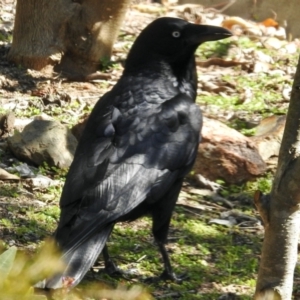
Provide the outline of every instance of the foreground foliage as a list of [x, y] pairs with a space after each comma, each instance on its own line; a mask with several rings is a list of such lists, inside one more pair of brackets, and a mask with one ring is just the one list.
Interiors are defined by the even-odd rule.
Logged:
[[[261, 225], [250, 222], [239, 222], [236, 226], [228, 227], [210, 223], [211, 220], [219, 218], [221, 214], [229, 210], [220, 203], [211, 201], [209, 197], [197, 195], [197, 191], [189, 190], [193, 193], [187, 193], [189, 186], [185, 186], [184, 190], [181, 194], [179, 204], [184, 198], [186, 203], [177, 206], [171, 223], [168, 248], [176, 274], [185, 274], [189, 277], [181, 284], [170, 282], [159, 282], [151, 284], [142, 284], [146, 278], [158, 276], [161, 272], [160, 256], [151, 236], [151, 219], [147, 217], [131, 223], [122, 223], [116, 225], [108, 244], [113, 260], [127, 273], [124, 277], [110, 278], [103, 271], [103, 262], [101, 256], [91, 272], [89, 272], [85, 280], [76, 290], [78, 299], [84, 299], [83, 295], [94, 295], [94, 299], [101, 299], [98, 291], [120, 289], [142, 291], [146, 288], [157, 299], [193, 299], [214, 300], [226, 292], [238, 293], [241, 299], [250, 299], [254, 291], [258, 261], [263, 233]], [[32, 256], [36, 251], [37, 242], [52, 234], [55, 229], [58, 216], [58, 203], [59, 195], [50, 201], [47, 197], [39, 198], [47, 204], [47, 209], [27, 200], [21, 207], [17, 205], [24, 197], [17, 188], [14, 192], [15, 198], [9, 198], [9, 209], [1, 215], [2, 221], [0, 228], [3, 233], [2, 238], [7, 249], [13, 243], [17, 243], [18, 247]], [[227, 193], [227, 197], [235, 204], [239, 211], [251, 217], [256, 215], [251, 203], [251, 197], [240, 187], [232, 187]], [[244, 192], [245, 200], [244, 204], [239, 203], [233, 196]], [[115, 294], [110, 297], [106, 294], [106, 299], [119, 299]], [[30, 279], [26, 285], [27, 291], [34, 280]], [[14, 219], [10, 217], [13, 210]], [[45, 257], [44, 262], [50, 261]], [[23, 277], [28, 278], [23, 272]], [[91, 287], [91, 282], [96, 284]], [[138, 284], [141, 288], [134, 287]]]
[[[60, 259], [60, 255], [54, 246], [52, 242], [48, 241], [43, 245], [38, 253], [32, 257], [23, 252], [17, 251], [17, 247], [14, 246], [9, 248], [0, 255], [0, 291], [1, 299], [19, 300], [47, 300], [46, 295], [39, 295], [40, 291], [36, 292], [33, 287], [35, 283], [64, 269], [64, 266]], [[82, 295], [91, 299], [100, 299], [107, 298], [111, 299], [138, 300], [149, 300], [153, 298], [140, 287], [134, 286], [128, 289], [125, 287], [120, 286], [116, 289], [112, 289], [103, 284], [94, 284], [69, 292], [67, 288], [52, 293], [51, 297], [54, 299], [60, 299], [77, 300], [82, 299]]]
[[33, 258], [23, 252], [18, 252], [15, 246], [9, 248], [0, 255], [0, 294], [3, 299], [37, 299], [47, 299], [43, 296], [34, 295], [33, 285], [40, 280], [62, 269], [63, 265], [60, 261], [58, 253], [54, 249], [53, 245], [51, 243], [47, 243], [35, 257]]

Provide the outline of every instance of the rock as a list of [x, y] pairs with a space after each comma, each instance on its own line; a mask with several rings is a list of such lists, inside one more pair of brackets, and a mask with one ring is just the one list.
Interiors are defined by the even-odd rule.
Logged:
[[292, 42], [288, 43], [285, 47], [286, 53], [289, 54], [293, 54], [297, 53], [298, 49], [298, 45], [294, 42]]
[[253, 55], [254, 59], [253, 72], [256, 73], [261, 73], [263, 72], [268, 73], [271, 68], [274, 64], [274, 61], [272, 57], [266, 54], [265, 54], [261, 51], [254, 51]]
[[253, 73], [268, 73], [268, 70], [269, 72], [271, 66], [270, 64], [265, 62], [255, 61], [253, 68]]
[[73, 134], [76, 138], [78, 142], [80, 138], [86, 125], [87, 121], [89, 116], [85, 116], [86, 117], [77, 124], [75, 125], [71, 128], [72, 135]]
[[40, 174], [36, 174], [38, 175], [36, 177], [27, 179], [26, 182], [27, 183], [29, 184], [31, 188], [37, 188], [42, 189], [47, 188], [53, 186], [57, 186], [61, 185], [61, 182], [58, 180], [53, 180], [50, 178]]
[[9, 147], [16, 157], [39, 166], [45, 162], [51, 166], [56, 166], [61, 168], [65, 168], [69, 167], [73, 159], [76, 147], [77, 147], [77, 141], [68, 128], [56, 121], [48, 120], [34, 120], [26, 126], [22, 132], [16, 132], [12, 137], [8, 138], [8, 143]]
[[16, 172], [18, 173], [20, 177], [25, 178], [35, 177], [36, 176], [34, 170], [31, 170], [36, 168], [30, 167], [25, 163], [22, 163], [22, 164], [15, 166], [13, 166], [6, 168], [7, 171], [12, 172]]
[[264, 63], [274, 64], [274, 61], [272, 57], [266, 54], [261, 51], [256, 51], [255, 50], [254, 55], [255, 60], [257, 60]]
[[282, 41], [275, 37], [269, 37], [262, 41], [262, 42], [265, 47], [265, 48], [269, 49], [273, 49], [278, 50], [283, 47], [286, 43], [286, 41]]
[[15, 120], [14, 129], [18, 131], [22, 131], [26, 125], [27, 125], [33, 121], [33, 119], [26, 119], [16, 118]]
[[44, 113], [40, 113], [42, 114], [36, 116], [33, 118], [28, 119], [24, 119], [16, 118], [15, 120], [14, 129], [19, 131], [23, 131], [24, 127], [30, 123], [34, 120], [55, 120], [52, 117]]
[[233, 218], [229, 218], [228, 220], [224, 219], [211, 219], [208, 223], [208, 224], [212, 224], [223, 225], [229, 227], [231, 227], [237, 224], [237, 221]]
[[283, 27], [278, 27], [276, 31], [274, 36], [281, 40], [286, 40], [287, 36], [286, 33], [286, 29]]
[[14, 129], [15, 117], [14, 113], [12, 112], [10, 112], [4, 115], [0, 115], [0, 137], [5, 137]]
[[198, 156], [194, 168], [196, 174], [200, 174], [211, 180], [221, 179], [228, 183], [237, 184], [244, 182], [264, 173], [266, 169], [266, 165], [253, 142], [248, 138], [237, 131], [216, 120], [211, 119], [204, 117], [202, 135], [202, 140], [198, 149]]
[[284, 115], [278, 116], [274, 115], [263, 119], [260, 123], [256, 128], [256, 133], [251, 139], [255, 144], [261, 156], [265, 161], [269, 159], [274, 156], [278, 156], [284, 129], [286, 120], [286, 116]]
[[19, 180], [20, 178], [20, 177], [14, 174], [12, 174], [1, 168], [0, 169], [0, 180]]
[[284, 100], [286, 101], [290, 101], [292, 89], [292, 86], [288, 84], [284, 84], [282, 90], [282, 95]]

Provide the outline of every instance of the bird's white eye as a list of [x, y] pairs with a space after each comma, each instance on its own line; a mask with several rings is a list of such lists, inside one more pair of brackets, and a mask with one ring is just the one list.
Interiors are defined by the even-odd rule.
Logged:
[[173, 33], [172, 31], [172, 36], [175, 38], [179, 38], [181, 34], [180, 33], [179, 31], [174, 31]]

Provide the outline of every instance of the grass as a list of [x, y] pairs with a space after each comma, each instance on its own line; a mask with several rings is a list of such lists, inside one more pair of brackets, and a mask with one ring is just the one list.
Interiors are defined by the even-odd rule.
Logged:
[[[132, 223], [121, 223], [116, 225], [108, 244], [111, 256], [122, 269], [131, 273], [122, 281], [128, 290], [138, 283], [146, 288], [155, 295], [163, 294], [165, 299], [174, 299], [174, 294], [181, 299], [216, 299], [226, 290], [234, 286], [235, 291], [240, 289], [240, 299], [250, 299], [254, 289], [262, 236], [255, 234], [249, 230], [237, 227], [229, 228], [217, 225], [208, 224], [209, 219], [218, 217], [218, 211], [207, 211], [197, 215], [189, 213], [181, 206], [177, 206], [171, 223], [168, 248], [175, 272], [179, 274], [187, 274], [189, 279], [180, 284], [169, 282], [160, 282], [149, 286], [142, 283], [145, 278], [158, 276], [162, 271], [162, 262], [156, 246], [151, 235], [151, 219], [147, 217]], [[31, 249], [54, 231], [59, 217], [58, 199], [61, 192], [60, 188], [51, 188], [55, 190], [34, 191], [34, 195], [39, 199], [43, 199], [42, 194], [51, 194], [53, 198], [46, 206], [36, 206], [27, 202], [23, 206], [18, 203], [22, 195], [19, 189], [8, 185], [1, 189], [4, 196], [10, 198], [10, 203], [5, 207], [6, 213], [2, 213], [0, 225], [6, 247], [14, 240], [25, 249]], [[228, 196], [235, 193], [248, 192], [257, 189], [267, 192], [271, 184], [271, 174], [265, 179], [260, 178], [243, 186], [224, 186], [223, 195]], [[100, 271], [92, 275], [93, 281], [102, 281], [112, 287], [117, 287], [120, 280], [111, 278]], [[40, 168], [40, 173], [60, 179], [64, 178], [65, 172], [45, 166]], [[249, 205], [241, 209], [246, 213], [254, 214], [253, 207]], [[193, 195], [193, 200], [201, 201], [202, 197]], [[91, 279], [91, 273], [86, 282], [82, 284], [82, 289]], [[99, 264], [103, 265], [101, 259]]]
[[[93, 107], [87, 103], [82, 110], [78, 113], [78, 109], [81, 108], [81, 103], [76, 99], [71, 100], [68, 104], [61, 100], [61, 105], [55, 104], [57, 105], [44, 105], [42, 99], [39, 97], [31, 97], [30, 104], [26, 109], [22, 108], [15, 108], [14, 112], [17, 118], [33, 118], [42, 114], [42, 113], [46, 114], [54, 119], [70, 126], [72, 126], [78, 123], [81, 116], [86, 113], [90, 113]], [[7, 113], [3, 109], [3, 113]]]
[[253, 197], [254, 192], [258, 190], [265, 194], [266, 194], [270, 193], [272, 186], [273, 180], [273, 176], [274, 176], [272, 172], [267, 172], [264, 176], [256, 178], [257, 179], [252, 180], [240, 185], [228, 184], [227, 184], [222, 180], [217, 180], [217, 184], [218, 183], [221, 185], [222, 189], [220, 190], [220, 194], [224, 197], [230, 197], [231, 195], [240, 194], [238, 195], [244, 194], [247, 198], [252, 199]]
[[200, 59], [207, 59], [213, 57], [211, 56], [223, 57], [227, 55], [228, 51], [231, 46], [231, 44], [230, 40], [223, 40], [221, 41], [215, 41], [203, 44], [197, 49], [196, 54]]
[[[251, 121], [254, 117], [263, 118], [271, 115], [286, 114], [289, 103], [282, 97], [282, 91], [285, 85], [292, 86], [292, 77], [279, 75], [275, 72], [271, 73], [260, 72], [256, 74], [249, 70], [252, 61], [249, 61], [250, 65], [246, 69], [242, 66], [235, 67], [235, 71], [225, 75], [216, 75], [218, 82], [221, 86], [230, 87], [230, 91], [222, 94], [211, 92], [199, 92], [196, 102], [203, 107], [204, 112], [211, 108], [215, 111], [227, 113], [229, 111], [238, 116], [240, 115], [244, 117], [236, 117], [227, 121], [227, 125], [238, 130], [242, 133], [249, 136], [256, 134]], [[210, 43], [205, 43], [197, 49], [197, 54], [200, 59], [207, 59], [211, 57], [218, 57], [235, 60], [234, 53], [230, 51], [236, 48], [250, 52], [259, 51], [273, 59], [274, 63], [270, 64], [270, 70], [286, 69], [287, 64], [296, 66], [298, 57], [298, 54], [292, 55], [278, 55], [276, 51], [267, 49], [258, 41], [252, 40], [248, 37], [242, 37], [233, 41], [229, 39]], [[245, 98], [246, 91], [250, 93], [251, 97]], [[201, 80], [201, 73], [199, 77]]]
[[[116, 225], [108, 244], [110, 253], [114, 260], [122, 269], [131, 273], [122, 281], [128, 290], [137, 284], [144, 286], [155, 295], [161, 294], [168, 295], [164, 299], [176, 299], [175, 294], [181, 299], [215, 299], [227, 289], [234, 285], [241, 289], [241, 299], [249, 299], [254, 290], [254, 286], [258, 264], [262, 236], [245, 229], [237, 227], [231, 228], [207, 224], [210, 219], [218, 217], [218, 211], [205, 211], [197, 216], [187, 212], [182, 206], [177, 206], [172, 219], [169, 236], [168, 248], [173, 265], [176, 274], [188, 274], [188, 279], [181, 284], [169, 282], [161, 282], [150, 285], [142, 284], [145, 278], [158, 276], [162, 271], [162, 263], [160, 255], [151, 235], [151, 219], [146, 217], [131, 223], [121, 223]], [[20, 246], [31, 251], [46, 237], [51, 235], [56, 226], [59, 215], [58, 196], [44, 207], [36, 206], [27, 202], [23, 205], [19, 205], [17, 198], [11, 198], [10, 202], [5, 208], [5, 214], [1, 210], [0, 229], [4, 233], [1, 238], [7, 247], [13, 239]], [[89, 275], [81, 288], [92, 279], [93, 282], [102, 281], [112, 287], [117, 287], [121, 279], [109, 277], [100, 271]], [[253, 208], [248, 206], [244, 209], [253, 213]], [[201, 201], [202, 197], [196, 196], [195, 200]], [[204, 288], [209, 285], [210, 287], [206, 293]], [[98, 265], [103, 266], [101, 257]], [[100, 270], [96, 266], [96, 271]]]
[[[263, 117], [265, 117], [274, 114], [285, 114], [287, 107], [281, 108], [282, 98], [278, 90], [278, 86], [275, 84], [273, 89], [267, 85], [271, 81], [277, 81], [279, 85], [281, 80], [278, 75], [269, 75], [261, 73], [250, 76], [224, 76], [220, 79], [225, 83], [223, 84], [229, 83], [232, 85], [236, 82], [237, 87], [236, 91], [233, 95], [223, 96], [221, 98], [219, 94], [204, 95], [200, 94], [197, 99], [197, 103], [204, 105], [214, 105], [219, 107], [224, 110], [240, 111], [244, 111], [248, 114], [255, 113], [259, 113]], [[242, 102], [240, 97], [244, 94], [242, 89], [246, 87], [252, 90], [252, 94], [251, 101]]]
[[[260, 252], [260, 246], [261, 240], [244, 230], [239, 228], [228, 228], [212, 225], [208, 225], [207, 220], [211, 217], [204, 213], [202, 217], [196, 218], [192, 215], [188, 215], [178, 206], [175, 211], [170, 229], [169, 242], [168, 246], [175, 273], [180, 274], [185, 273], [189, 275], [188, 279], [181, 284], [171, 283], [161, 283], [153, 286], [153, 290], [167, 288], [171, 291], [177, 292], [186, 299], [211, 299], [221, 292], [216, 290], [213, 295], [203, 294], [200, 287], [208, 282], [218, 282], [222, 288], [232, 284], [248, 286], [249, 297], [253, 291], [258, 263], [257, 258]], [[138, 278], [144, 279], [150, 276], [158, 276], [162, 270], [160, 255], [149, 234], [151, 223], [150, 218], [145, 218], [132, 227], [125, 224], [118, 224], [113, 232], [109, 249], [116, 262], [124, 269], [135, 269], [139, 273]], [[164, 299], [174, 299], [168, 297]]]

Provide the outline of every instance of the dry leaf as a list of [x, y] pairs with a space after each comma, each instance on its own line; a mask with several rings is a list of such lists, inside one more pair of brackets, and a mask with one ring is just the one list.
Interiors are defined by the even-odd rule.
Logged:
[[164, 7], [160, 6], [152, 5], [143, 4], [139, 3], [141, 4], [133, 5], [133, 8], [137, 10], [142, 13], [156, 14], [165, 11]]
[[216, 65], [222, 67], [230, 67], [242, 65], [248, 64], [248, 62], [235, 61], [231, 60], [225, 60], [221, 58], [212, 58], [205, 61], [196, 61], [197, 66], [201, 67], [205, 67], [206, 68], [212, 65]]
[[269, 19], [266, 19], [259, 24], [261, 24], [265, 26], [266, 27], [273, 27], [278, 28], [278, 24], [279, 26], [278, 22], [277, 22], [273, 19], [271, 18], [267, 18]]
[[243, 28], [244, 29], [246, 29], [250, 27], [253, 27], [253, 25], [245, 20], [239, 17], [230, 17], [223, 21], [222, 26], [230, 30], [232, 27], [237, 25]]
[[3, 180], [19, 180], [20, 178], [16, 175], [12, 174], [1, 168], [0, 169], [0, 179]]

